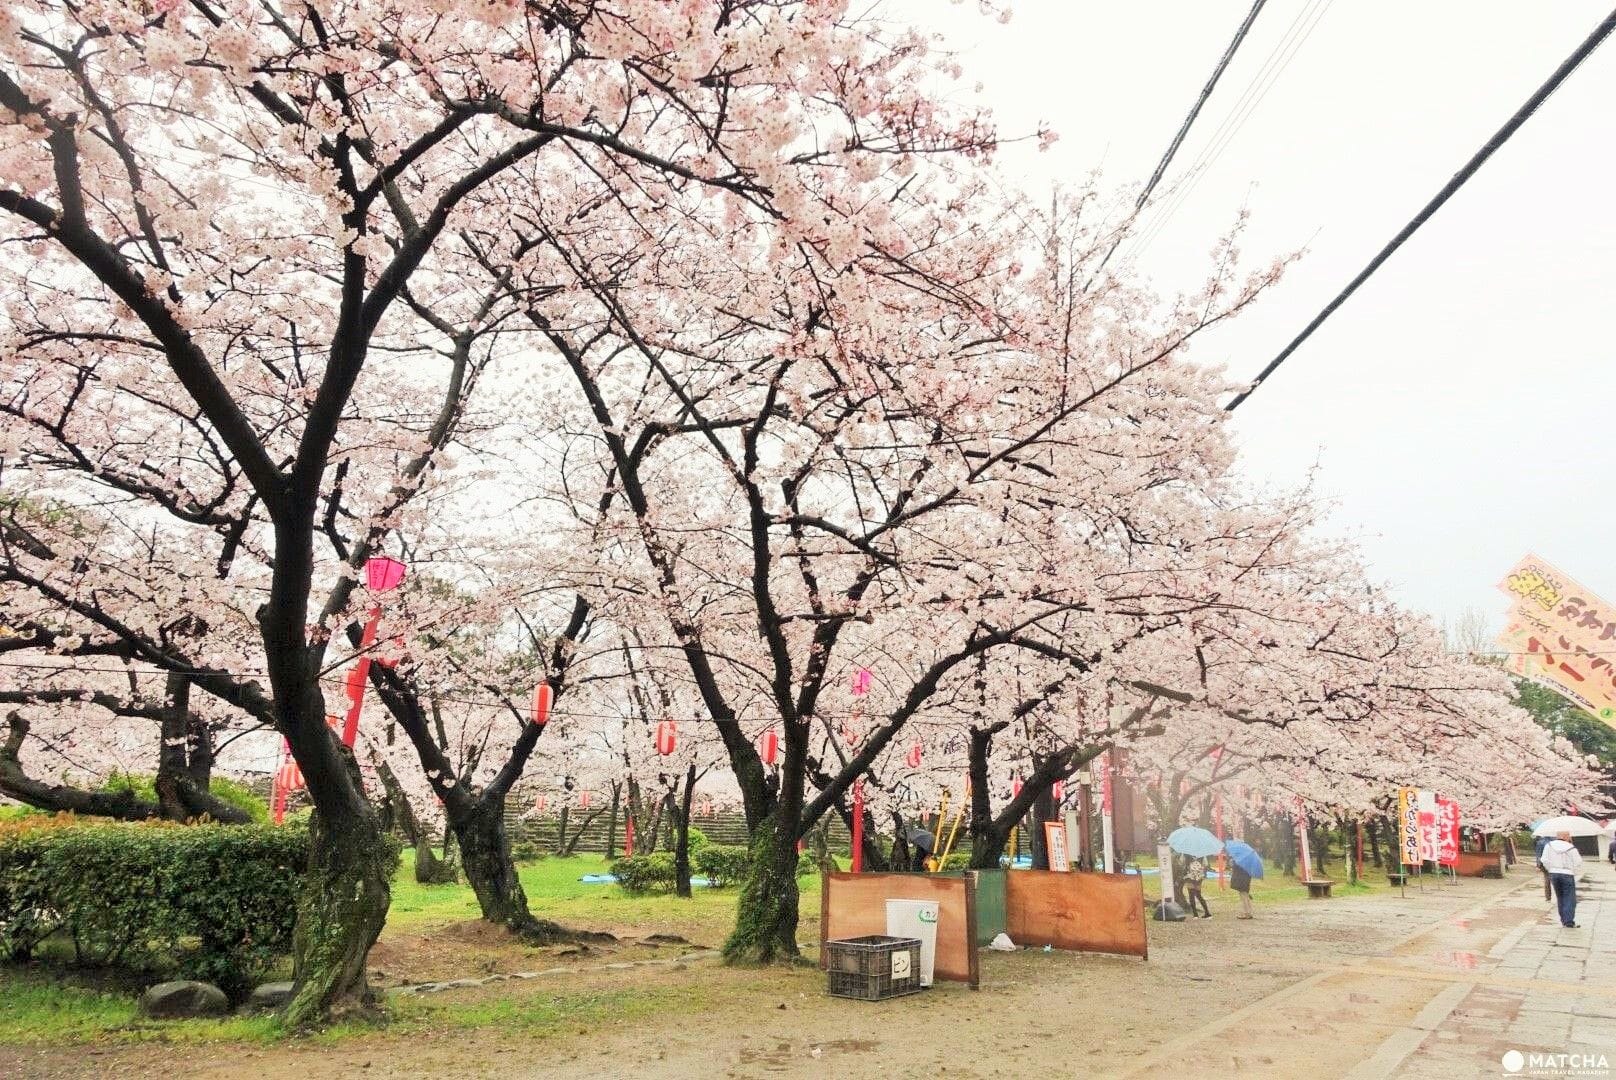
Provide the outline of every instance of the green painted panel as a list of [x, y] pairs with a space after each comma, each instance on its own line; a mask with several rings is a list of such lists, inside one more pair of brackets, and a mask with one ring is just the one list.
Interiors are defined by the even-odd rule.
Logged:
[[1006, 904], [1005, 869], [985, 869], [977, 871], [976, 906], [977, 942], [979, 946], [988, 944], [998, 934], [1004, 931], [1006, 926]]

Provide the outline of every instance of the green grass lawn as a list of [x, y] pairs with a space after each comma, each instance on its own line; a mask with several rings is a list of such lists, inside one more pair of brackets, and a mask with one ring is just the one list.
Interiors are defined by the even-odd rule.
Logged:
[[[616, 884], [586, 884], [578, 878], [612, 870], [604, 855], [572, 855], [523, 863], [517, 868], [528, 903], [534, 914], [582, 930], [611, 930], [615, 928], [642, 928], [689, 935], [691, 931], [723, 934], [734, 920], [737, 889], [694, 889], [688, 901], [664, 891], [634, 897]], [[388, 911], [388, 930], [409, 930], [418, 926], [477, 918], [477, 899], [467, 884], [415, 884], [415, 854], [407, 849], [393, 884], [393, 906]], [[819, 876], [802, 879], [805, 896], [818, 896]]]
[[[1255, 904], [1294, 902], [1309, 899], [1308, 890], [1296, 876], [1284, 874], [1276, 867], [1268, 866], [1264, 878], [1253, 880], [1251, 894]], [[1332, 895], [1341, 896], [1362, 895], [1386, 890], [1389, 886], [1385, 872], [1366, 865], [1364, 880], [1358, 884], [1349, 884], [1345, 865], [1336, 859], [1322, 876], [1336, 883]], [[1233, 891], [1220, 888], [1218, 881], [1209, 877], [1203, 885], [1203, 893], [1211, 903], [1223, 897], [1232, 903], [1238, 901]], [[1142, 876], [1145, 897], [1153, 902], [1161, 897], [1161, 876], [1155, 873]], [[1133, 860], [1135, 865], [1155, 869], [1158, 865], [1155, 857], [1142, 857]]]
[[[578, 880], [585, 875], [609, 873], [609, 862], [601, 855], [587, 854], [564, 857], [551, 857], [519, 865], [519, 874], [533, 914], [578, 929], [635, 929], [643, 933], [662, 932], [683, 935], [700, 944], [720, 945], [732, 926], [739, 889], [695, 887], [689, 900], [667, 893], [629, 894], [616, 884], [587, 884]], [[387, 923], [389, 931], [406, 931], [425, 926], [478, 918], [479, 910], [471, 888], [463, 884], [422, 886], [414, 881], [413, 851], [405, 850], [396, 879]], [[820, 882], [817, 873], [799, 879], [804, 914], [816, 913]]]

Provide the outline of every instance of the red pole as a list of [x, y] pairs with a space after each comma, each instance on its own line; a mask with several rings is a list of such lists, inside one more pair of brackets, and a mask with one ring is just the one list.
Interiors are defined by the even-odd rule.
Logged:
[[349, 702], [342, 733], [342, 739], [345, 746], [354, 747], [371, 660], [369, 651], [375, 643], [380, 617], [380, 607], [372, 608], [362, 634], [359, 656], [354, 667], [350, 672], [347, 684]]
[[852, 873], [862, 873], [863, 856], [862, 852], [864, 829], [864, 799], [862, 785], [862, 780], [856, 780], [853, 785], [853, 812], [851, 866]]
[[625, 818], [625, 857], [632, 857], [634, 853], [635, 829], [632, 814]]

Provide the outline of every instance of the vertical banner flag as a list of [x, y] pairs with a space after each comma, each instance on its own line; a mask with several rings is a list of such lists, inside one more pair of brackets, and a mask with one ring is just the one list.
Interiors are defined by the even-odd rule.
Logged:
[[1419, 845], [1418, 792], [1413, 788], [1405, 787], [1399, 789], [1398, 804], [1398, 816], [1400, 863], [1407, 865], [1420, 863]]
[[1419, 790], [1418, 795], [1419, 861], [1435, 861], [1437, 857], [1437, 796], [1433, 791]]
[[1437, 797], [1438, 834], [1438, 863], [1444, 866], [1453, 866], [1457, 864], [1460, 848], [1459, 806], [1456, 801], [1448, 798]]

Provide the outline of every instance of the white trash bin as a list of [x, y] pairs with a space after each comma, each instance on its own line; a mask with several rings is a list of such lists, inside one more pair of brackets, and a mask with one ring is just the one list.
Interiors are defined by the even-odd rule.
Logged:
[[886, 903], [886, 933], [890, 936], [920, 939], [921, 945], [919, 984], [923, 987], [931, 987], [933, 981], [939, 902], [934, 900], [888, 899]]

